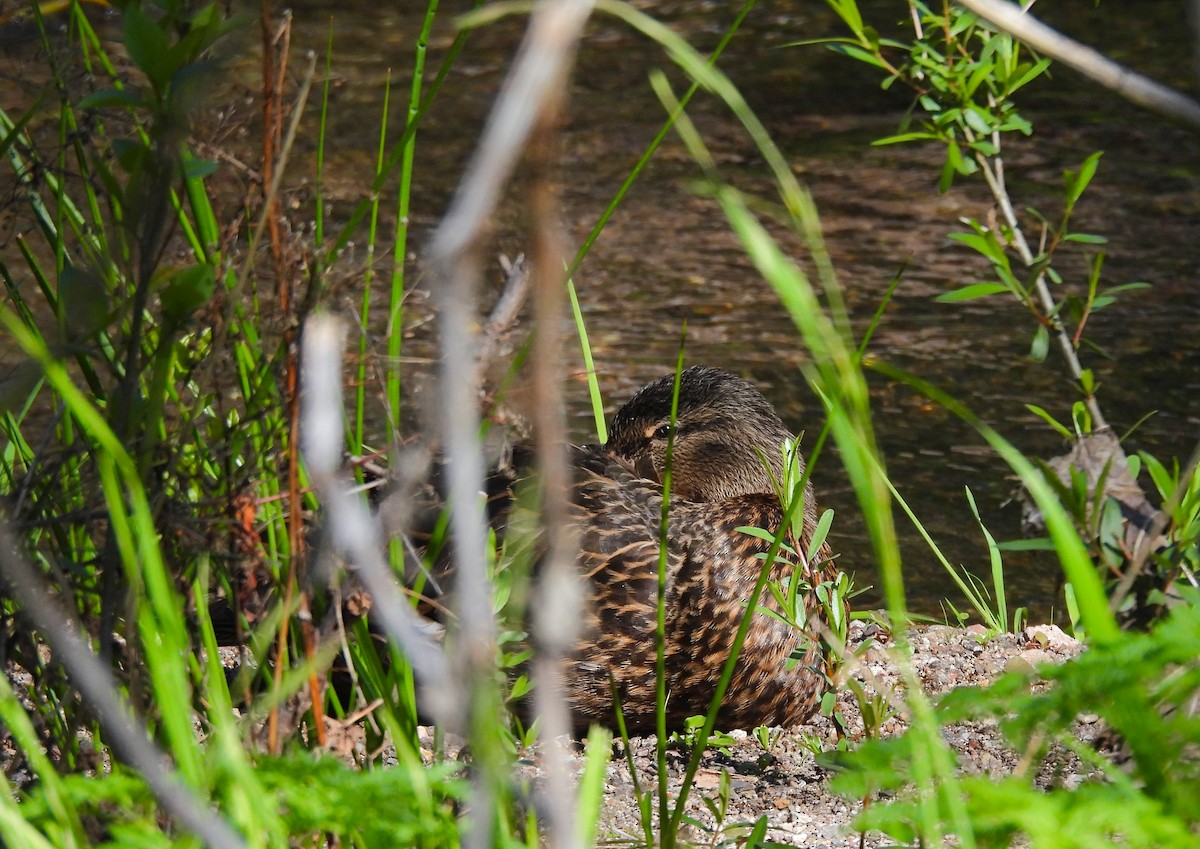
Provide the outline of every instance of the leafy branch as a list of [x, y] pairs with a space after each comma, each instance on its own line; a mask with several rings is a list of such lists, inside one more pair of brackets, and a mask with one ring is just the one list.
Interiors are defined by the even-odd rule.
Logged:
[[[877, 141], [877, 145], [936, 140], [946, 148], [938, 189], [947, 191], [957, 176], [981, 175], [996, 203], [999, 222], [964, 219], [970, 230], [950, 236], [982, 256], [991, 266], [995, 280], [973, 283], [942, 295], [938, 300], [955, 302], [1008, 293], [1026, 309], [1036, 322], [1029, 356], [1040, 362], [1047, 356], [1053, 337], [1082, 395], [1092, 426], [1099, 431], [1109, 427], [1095, 397], [1095, 379], [1078, 354], [1085, 341], [1083, 332], [1092, 313], [1114, 302], [1118, 293], [1147, 285], [1139, 282], [1101, 289], [1099, 284], [1104, 254], [1100, 252], [1091, 259], [1085, 294], [1057, 296], [1050, 285], [1064, 282], [1051, 263], [1063, 245], [1103, 246], [1104, 237], [1075, 231], [1069, 226], [1078, 202], [1097, 172], [1101, 153], [1090, 154], [1077, 170], [1064, 173], [1063, 212], [1055, 223], [1031, 209], [1043, 228], [1037, 241], [1026, 236], [1007, 187], [1002, 154], [1004, 137], [1012, 133], [1031, 134], [1031, 125], [1019, 114], [1012, 96], [1045, 73], [1051, 60], [1031, 55], [1010, 34], [992, 29], [971, 12], [943, 2], [937, 10], [918, 0], [909, 0], [914, 37], [911, 44], [884, 38], [864, 23], [855, 0], [827, 0], [851, 32], [851, 37], [825, 41], [831, 49], [885, 72], [884, 89], [899, 82], [912, 89], [916, 97], [899, 133]], [[911, 125], [915, 111], [923, 113], [917, 128]], [[1017, 267], [1010, 258], [1010, 250], [1021, 260]]]

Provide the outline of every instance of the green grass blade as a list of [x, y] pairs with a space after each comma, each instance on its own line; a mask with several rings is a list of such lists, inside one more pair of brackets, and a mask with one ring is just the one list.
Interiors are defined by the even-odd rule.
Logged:
[[583, 773], [579, 784], [576, 817], [577, 839], [576, 845], [580, 847], [594, 847], [599, 818], [604, 802], [604, 791], [607, 766], [611, 757], [613, 734], [606, 729], [592, 725], [585, 744], [585, 761]]
[[[670, 427], [665, 455], [661, 504], [659, 550], [656, 595], [656, 628], [655, 632], [656, 650], [656, 758], [658, 781], [659, 819], [662, 830], [662, 844], [665, 849], [673, 849], [678, 826], [673, 816], [668, 819], [668, 772], [666, 760], [666, 702], [667, 698], [665, 657], [666, 623], [666, 598], [670, 499], [679, 397], [680, 377], [683, 369], [684, 343], [686, 332], [686, 321], [682, 329], [675, 370], [669, 419]], [[682, 810], [683, 800], [677, 800], [677, 810]]]
[[390, 417], [393, 430], [398, 432], [402, 402], [399, 365], [403, 342], [405, 287], [405, 266], [410, 225], [410, 212], [417, 123], [421, 113], [421, 96], [424, 83], [427, 49], [439, 5], [438, 0], [429, 0], [416, 41], [406, 125], [413, 128], [401, 146], [401, 153], [396, 225], [394, 234], [393, 265], [387, 329], [388, 347], [388, 364], [386, 383], [387, 413]]
[[1005, 585], [1002, 556], [996, 541], [983, 522], [970, 489], [966, 486], [965, 491], [971, 511], [984, 535], [988, 549], [993, 583], [993, 590], [997, 604], [996, 615], [1001, 627], [1002, 632], [1007, 630], [1009, 621], [1006, 600]]
[[[80, 818], [73, 801], [63, 784], [62, 779], [51, 763], [20, 699], [6, 676], [0, 676], [0, 717], [6, 730], [25, 757], [31, 770], [38, 780], [49, 810], [61, 830], [54, 837], [63, 848], [88, 845], [83, 834]], [[5, 822], [0, 824], [0, 833], [10, 835], [21, 830], [19, 822], [10, 819], [5, 809]], [[0, 794], [5, 796], [6, 807], [13, 804], [11, 790], [7, 786], [0, 788]], [[11, 846], [33, 845], [6, 839], [5, 844]]]
[[567, 288], [573, 317], [576, 327], [586, 371], [589, 393], [598, 441], [602, 444], [607, 442], [607, 432], [603, 405], [591, 349], [585, 324], [573, 280], [567, 279]]

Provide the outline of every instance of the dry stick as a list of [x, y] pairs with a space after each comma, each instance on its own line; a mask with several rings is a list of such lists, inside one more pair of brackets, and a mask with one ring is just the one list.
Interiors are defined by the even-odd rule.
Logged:
[[346, 326], [338, 319], [324, 313], [308, 319], [303, 332], [302, 406], [302, 449], [310, 477], [324, 504], [331, 545], [351, 563], [372, 599], [372, 616], [405, 655], [422, 690], [421, 703], [440, 724], [457, 733], [461, 728], [449, 684], [448, 666], [436, 641], [441, 629], [416, 613], [399, 590], [384, 555], [388, 545], [364, 498], [352, 491], [353, 480], [342, 471], [344, 434], [341, 368]]
[[[268, 223], [271, 237], [271, 256], [274, 260], [280, 310], [289, 323], [283, 333], [283, 345], [287, 360], [284, 366], [283, 394], [288, 416], [288, 574], [284, 587], [284, 609], [290, 609], [296, 592], [300, 591], [300, 631], [305, 654], [311, 660], [314, 651], [312, 619], [306, 590], [298, 590], [299, 576], [305, 558], [304, 541], [304, 500], [300, 491], [300, 412], [298, 351], [296, 347], [296, 324], [291, 313], [294, 299], [290, 278], [283, 268], [282, 247], [278, 230], [278, 192], [285, 162], [298, 129], [317, 66], [317, 55], [310, 52], [304, 82], [288, 127], [287, 142], [280, 148], [280, 163], [263, 163], [263, 173], [272, 173], [270, 186], [262, 187], [266, 195], [259, 224]], [[312, 674], [307, 682], [312, 700], [313, 723], [319, 746], [325, 746], [325, 722], [322, 713], [322, 694], [317, 674]], [[288, 621], [283, 620], [276, 644], [275, 686], [281, 685], [288, 641]], [[273, 754], [280, 752], [280, 711], [276, 705], [266, 722], [268, 747]], [[274, 138], [281, 130], [277, 127], [265, 127], [262, 136]], [[279, 64], [287, 64], [285, 48]], [[278, 122], [282, 123], [281, 110], [275, 110]]]
[[56, 661], [62, 664], [90, 711], [94, 712], [117, 755], [141, 774], [147, 786], [168, 814], [182, 826], [215, 849], [239, 849], [248, 845], [233, 827], [179, 779], [165, 756], [155, 745], [135, 718], [129, 703], [121, 694], [108, 667], [96, 656], [83, 638], [75, 621], [54, 598], [54, 594], [45, 581], [28, 563], [16, 544], [7, 521], [0, 519], [0, 573], [19, 602], [30, 624], [42, 633]]
[[1031, 48], [1072, 68], [1134, 103], [1200, 129], [1200, 103], [1168, 87], [1156, 82], [1109, 59], [1093, 49], [1069, 38], [1042, 23], [1016, 5], [1005, 0], [959, 0], [960, 4], [1026, 43]]
[[573, 824], [574, 801], [564, 740], [571, 731], [571, 721], [561, 675], [561, 662], [575, 642], [580, 601], [579, 579], [574, 568], [579, 541], [570, 524], [567, 508], [571, 484], [566, 452], [567, 436], [561, 382], [566, 287], [564, 277], [566, 259], [554, 173], [558, 150], [558, 128], [567, 79], [564, 69], [557, 88], [548, 93], [530, 140], [528, 158], [533, 175], [529, 192], [534, 236], [533, 290], [535, 315], [533, 386], [533, 422], [540, 476], [541, 518], [546, 549], [534, 593], [533, 634], [537, 648], [533, 662], [535, 711], [541, 722], [545, 779], [539, 792], [546, 817], [546, 843], [552, 849], [576, 847], [579, 839]]
[[[455, 533], [461, 630], [456, 661], [466, 686], [465, 702], [477, 705], [476, 694], [491, 686], [490, 674], [494, 663], [495, 633], [486, 555], [486, 521], [478, 494], [483, 488], [484, 472], [479, 433], [478, 393], [470, 378], [475, 372], [475, 339], [471, 329], [477, 321], [477, 297], [480, 275], [479, 240], [546, 99], [556, 96], [593, 3], [583, 0], [561, 0], [536, 4], [527, 34], [449, 209], [434, 234], [431, 247], [433, 287], [440, 297], [441, 355], [438, 411], [447, 453], [451, 523]], [[466, 831], [469, 848], [489, 845], [495, 801], [482, 771], [473, 779], [472, 826]]]
[[506, 273], [505, 286], [481, 332], [476, 354], [477, 358], [474, 382], [475, 386], [482, 386], [488, 365], [498, 349], [502, 334], [515, 323], [528, 294], [531, 274], [523, 253], [510, 262], [505, 257], [501, 257], [501, 263]]
[[271, 206], [278, 193], [285, 167], [299, 127], [315, 73], [316, 55], [311, 50], [306, 55], [307, 63], [281, 150], [273, 166], [273, 172], [269, 178], [264, 174], [264, 180], [267, 184], [264, 203], [245, 251], [245, 259], [238, 273], [238, 279], [244, 280], [248, 277], [263, 230], [267, 223]]

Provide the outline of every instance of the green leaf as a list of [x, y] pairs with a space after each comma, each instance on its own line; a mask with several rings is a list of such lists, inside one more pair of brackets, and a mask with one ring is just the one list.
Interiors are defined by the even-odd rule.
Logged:
[[205, 263], [201, 263], [186, 268], [172, 274], [160, 294], [164, 317], [170, 322], [181, 325], [201, 306], [211, 298], [215, 290], [215, 272], [212, 265]]
[[191, 157], [187, 157], [183, 163], [183, 175], [185, 179], [202, 179], [216, 172], [219, 167], [215, 161]]
[[768, 532], [761, 528], [750, 526], [741, 526], [735, 529], [737, 532], [746, 534], [770, 543], [775, 541], [775, 535]]
[[1000, 148], [992, 142], [986, 139], [978, 139], [968, 144], [969, 149], [973, 150], [986, 157], [991, 157], [999, 154]]
[[1030, 404], [1026, 404], [1025, 407], [1036, 415], [1040, 417], [1065, 438], [1069, 440], [1074, 436], [1068, 428], [1059, 422], [1043, 408], [1037, 405]]
[[134, 64], [143, 71], [156, 91], [161, 94], [165, 91], [175, 69], [170, 57], [170, 47], [166, 31], [148, 16], [139, 4], [128, 4], [124, 10], [123, 30], [125, 45]]
[[120, 138], [114, 140], [112, 147], [119, 164], [128, 174], [134, 174], [144, 169], [146, 163], [150, 157], [150, 152], [146, 145], [137, 140], [130, 138]]
[[1109, 241], [1106, 237], [1092, 234], [1076, 233], [1068, 233], [1062, 237], [1062, 241], [1089, 244], [1105, 244]]
[[984, 134], [990, 134], [993, 128], [989, 120], [989, 116], [985, 115], [979, 107], [972, 105], [963, 113], [963, 117], [967, 126], [979, 133]]
[[935, 134], [928, 132], [909, 132], [886, 137], [873, 141], [871, 146], [881, 146], [916, 141], [932, 140], [938, 138]]
[[1088, 434], [1092, 432], [1092, 417], [1086, 405], [1083, 401], [1075, 401], [1072, 406], [1072, 418], [1077, 434], [1082, 435]]
[[1009, 291], [1008, 287], [1000, 283], [978, 283], [965, 286], [955, 290], [938, 295], [935, 300], [943, 303], [964, 301], [977, 299]]
[[875, 55], [856, 45], [846, 44], [829, 44], [828, 47], [831, 51], [848, 57], [864, 63], [868, 65], [882, 69], [886, 69], [887, 65]]
[[979, 610], [989, 628], [1003, 633], [1008, 618], [1004, 587], [1003, 563], [1000, 551], [994, 538], [983, 522], [969, 487], [964, 487], [969, 506], [985, 539], [988, 548], [996, 603], [996, 611], [986, 607]]
[[1033, 131], [1032, 125], [1025, 119], [1014, 112], [1006, 117], [1005, 121], [996, 128], [1000, 131], [1005, 132], [1017, 131], [1025, 135], [1031, 135]]
[[753, 827], [744, 844], [747, 849], [752, 849], [764, 845], [768, 824], [768, 820], [766, 815], [762, 815], [755, 822]]
[[985, 257], [994, 265], [1007, 268], [1009, 263], [1002, 247], [992, 231], [986, 230], [971, 222], [977, 229], [975, 233], [949, 233], [949, 238], [971, 248]]
[[1047, 330], [1044, 326], [1039, 326], [1036, 330], [1032, 342], [1030, 352], [1030, 358], [1034, 361], [1039, 363], [1044, 361], [1048, 353], [1049, 345], [1049, 334]]
[[1127, 456], [1127, 464], [1129, 473], [1132, 478], [1136, 480], [1141, 470], [1141, 457], [1135, 454]]
[[986, 63], [981, 63], [971, 74], [964, 88], [964, 98], [973, 98], [975, 93], [981, 84], [988, 79], [992, 71], [992, 66]]
[[1011, 81], [1006, 92], [1010, 95], [1022, 87], [1043, 74], [1049, 67], [1052, 62], [1048, 59], [1042, 59], [1031, 66], [1019, 66], [1015, 75], [1015, 79]]
[[1121, 292], [1128, 291], [1146, 289], [1151, 288], [1151, 283], [1142, 281], [1118, 285], [1104, 290], [1103, 293], [1107, 295], [1114, 295]]
[[1052, 540], [1047, 537], [1038, 537], [1040, 538], [1011, 540], [1000, 542], [996, 545], [1002, 551], [1051, 551], [1055, 550], [1055, 546]]
[[864, 29], [864, 24], [856, 0], [827, 0], [828, 4], [852, 32], [861, 37]]
[[1068, 207], [1073, 207], [1079, 198], [1090, 183], [1096, 172], [1102, 152], [1096, 152], [1087, 157], [1081, 165], [1078, 172], [1066, 171], [1064, 175]]
[[826, 509], [822, 514], [813, 532], [810, 544], [807, 553], [807, 559], [810, 564], [815, 560], [817, 553], [824, 542], [831, 526], [834, 515], [833, 509]]
[[88, 110], [122, 106], [136, 107], [144, 104], [144, 100], [140, 92], [134, 88], [127, 87], [122, 89], [111, 88], [98, 90], [82, 98], [77, 105], [78, 109]]
[[1166, 498], [1175, 486], [1176, 478], [1157, 458], [1145, 452], [1139, 452], [1142, 462], [1161, 497]]
[[65, 318], [67, 328], [73, 333], [85, 337], [90, 337], [106, 325], [111, 315], [111, 308], [108, 289], [104, 280], [94, 272], [67, 265], [60, 274], [58, 282], [58, 299]]

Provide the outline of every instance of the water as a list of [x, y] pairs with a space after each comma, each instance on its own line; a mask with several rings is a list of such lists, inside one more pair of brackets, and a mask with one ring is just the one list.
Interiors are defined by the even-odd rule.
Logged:
[[[1025, 357], [1033, 327], [1017, 305], [1000, 298], [958, 306], [934, 303], [936, 294], [989, 275], [980, 260], [947, 238], [962, 215], [986, 219], [991, 203], [981, 184], [966, 183], [941, 196], [935, 191], [941, 152], [920, 146], [870, 147], [869, 141], [894, 132], [908, 103], [906, 94], [882, 92], [870, 71], [818, 47], [784, 47], [789, 42], [841, 33], [824, 4], [794, 0], [760, 4], [720, 63], [740, 87], [818, 203], [829, 247], [858, 329], [865, 327], [895, 273], [906, 270], [872, 345], [872, 354], [949, 390], [1031, 455], [1059, 454], [1062, 441], [1024, 409], [1032, 401], [1065, 418], [1074, 395], [1060, 363], [1032, 364]], [[1119, 431], [1157, 410], [1127, 445], [1166, 457], [1190, 452], [1200, 420], [1200, 299], [1194, 290], [1200, 263], [1200, 159], [1195, 136], [1124, 103], [1063, 70], [1031, 92], [1026, 111], [1038, 130], [1033, 139], [1012, 141], [1005, 161], [1015, 204], [1057, 214], [1061, 173], [1095, 150], [1105, 150], [1101, 171], [1076, 215], [1076, 228], [1109, 236], [1105, 282], [1150, 281], [1152, 290], [1132, 294], [1089, 324], [1089, 335], [1112, 358], [1088, 357], [1101, 382], [1100, 403]], [[642, 383], [672, 368], [681, 321], [688, 320], [687, 360], [726, 367], [754, 380], [810, 443], [823, 419], [798, 370], [807, 356], [790, 322], [742, 253], [715, 205], [695, 192], [696, 168], [673, 138], [649, 166], [575, 278], [610, 411]], [[879, 439], [894, 481], [951, 560], [985, 575], [988, 555], [962, 492], [969, 485], [991, 530], [1001, 540], [1019, 535], [1019, 510], [1003, 506], [1016, 484], [974, 432], [908, 389], [877, 377], [871, 383]], [[650, 70], [668, 65], [658, 48], [600, 16], [590, 26], [580, 53], [563, 142], [563, 222], [571, 239], [581, 242], [664, 117], [646, 81]], [[308, 0], [294, 4], [293, 48], [323, 50], [332, 20], [336, 83], [331, 104], [329, 156], [331, 211], [343, 217], [366, 192], [373, 168], [384, 85], [391, 67], [394, 104], [407, 98], [407, 73], [421, 12], [355, 0]], [[433, 346], [428, 293], [421, 286], [423, 242], [448, 202], [523, 30], [523, 19], [513, 17], [474, 33], [418, 137], [410, 270], [418, 285], [409, 304], [405, 374], [428, 375]], [[1053, 8], [1069, 31], [1171, 84], [1193, 85], [1177, 3], [1094, 4], [1081, 0]], [[712, 99], [697, 98], [690, 111], [728, 179], [744, 191], [771, 196], [767, 170], [738, 124]], [[863, 583], [873, 583], [873, 560], [851, 492], [833, 454], [814, 473], [819, 499], [837, 511], [833, 543]], [[902, 548], [911, 600], [918, 609], [937, 614], [942, 599], [963, 600], [915, 533], [902, 525]], [[733, 16], [730, 4], [681, 0], [640, 4], [703, 49], [713, 46]], [[1058, 606], [1056, 566], [1043, 556], [1009, 556], [1009, 596], [1042, 619]], [[511, 255], [525, 249], [519, 182], [504, 200], [489, 250]], [[565, 369], [573, 432], [579, 440], [593, 438], [577, 356]], [[430, 67], [435, 69], [452, 38], [449, 16], [469, 3], [445, 4], [431, 47]], [[312, 170], [315, 119], [305, 127], [291, 171], [294, 183]], [[352, 250], [333, 298], [350, 308], [360, 300]], [[391, 138], [401, 132], [400, 108], [392, 109]], [[780, 234], [791, 253], [802, 258], [802, 246]]]

